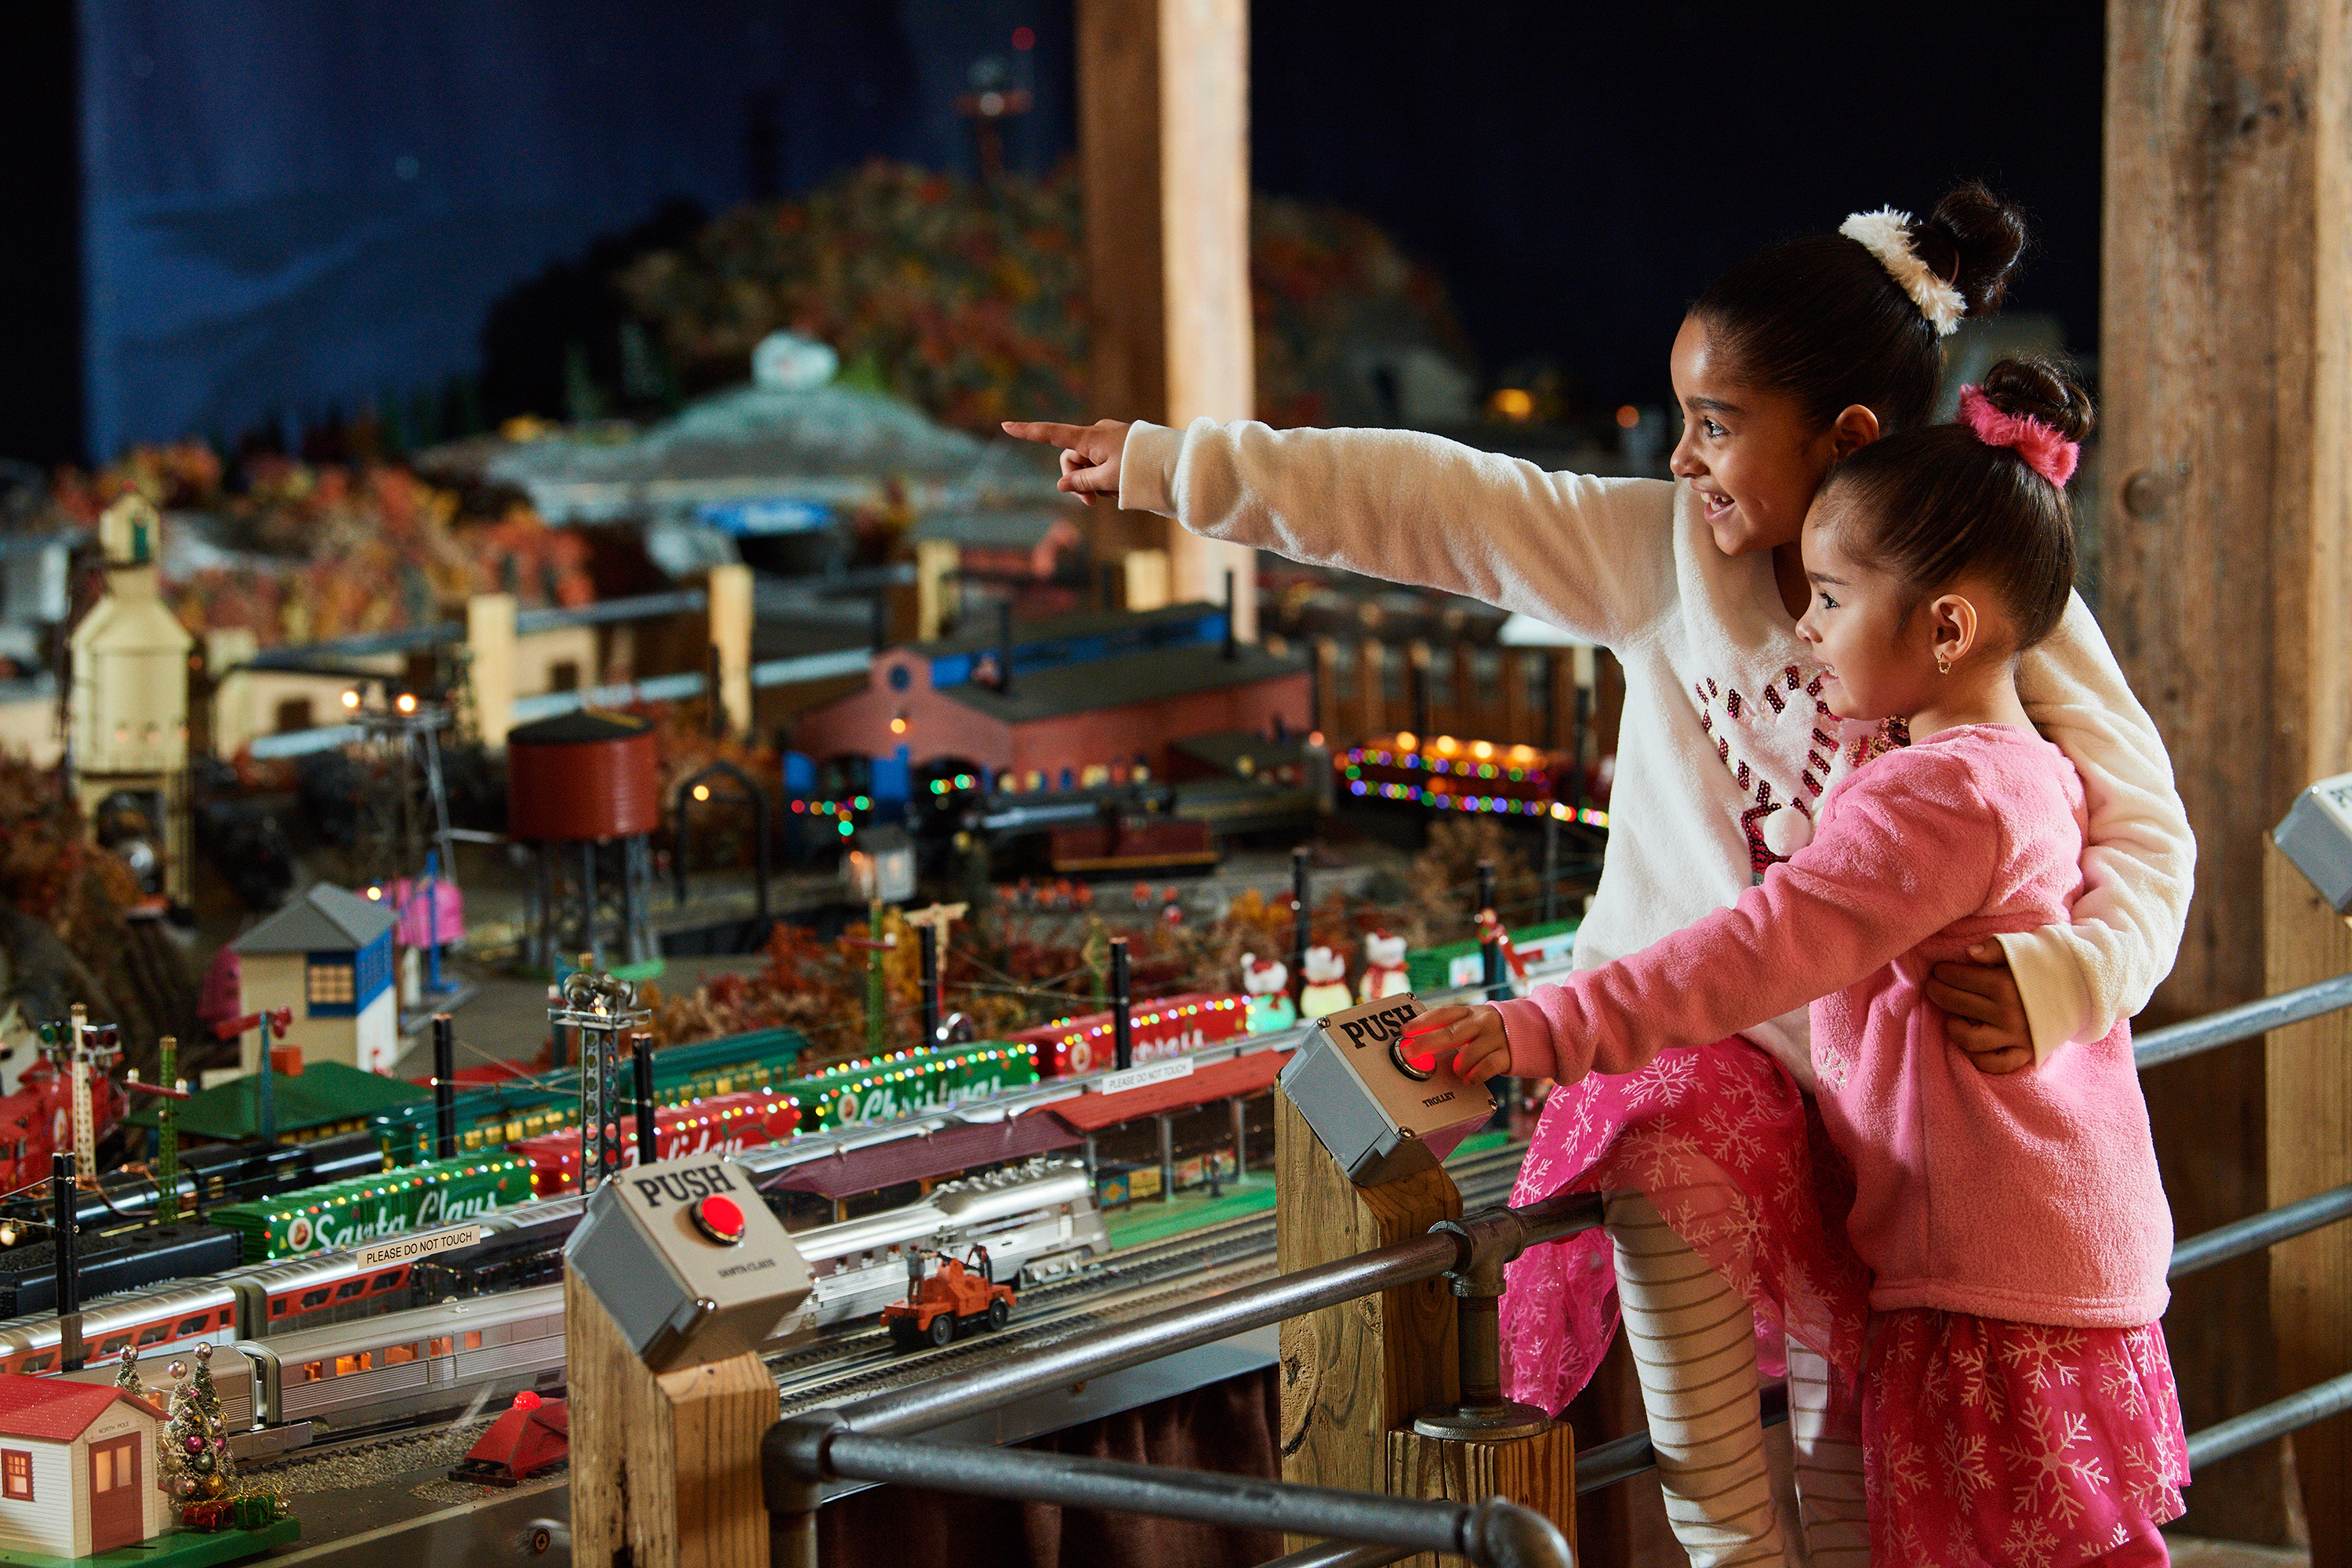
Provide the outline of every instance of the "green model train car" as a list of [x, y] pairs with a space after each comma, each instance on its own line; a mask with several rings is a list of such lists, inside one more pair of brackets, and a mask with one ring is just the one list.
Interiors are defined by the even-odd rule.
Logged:
[[905, 1051], [857, 1062], [779, 1086], [802, 1113], [799, 1131], [807, 1132], [864, 1121], [879, 1121], [984, 1097], [1037, 1082], [1038, 1071], [1028, 1047], [1001, 1040], [928, 1051]]
[[[806, 1042], [795, 1029], [777, 1028], [666, 1047], [654, 1053], [656, 1100], [663, 1106], [760, 1088], [783, 1089]], [[457, 1148], [460, 1154], [493, 1149], [576, 1124], [580, 1115], [577, 1069], [568, 1068], [460, 1089], [456, 1096]], [[390, 1166], [410, 1165], [431, 1153], [436, 1126], [436, 1107], [428, 1100], [390, 1108], [370, 1121]]]
[[239, 1235], [244, 1262], [248, 1264], [292, 1258], [455, 1223], [520, 1202], [531, 1195], [530, 1165], [522, 1157], [500, 1152], [415, 1165], [268, 1198], [215, 1206], [205, 1217]]

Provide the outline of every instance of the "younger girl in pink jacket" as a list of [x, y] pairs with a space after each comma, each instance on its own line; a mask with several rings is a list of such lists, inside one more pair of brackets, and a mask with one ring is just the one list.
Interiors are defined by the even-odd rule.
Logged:
[[1825, 666], [1824, 699], [1839, 718], [1906, 720], [1911, 742], [1864, 764], [1827, 792], [1811, 839], [1727, 908], [1640, 952], [1426, 1035], [1473, 1077], [1643, 1073], [1669, 1093], [1678, 1057], [1808, 1001], [1821, 1116], [1855, 1175], [1848, 1235], [1874, 1275], [1863, 1421], [1873, 1561], [1913, 1564], [2139, 1564], [2168, 1562], [2158, 1526], [2180, 1513], [2188, 1452], [2160, 1327], [2172, 1234], [2126, 1024], [2001, 1077], [1948, 1047], [1945, 1016], [1921, 994], [1928, 970], [1979, 942], [2064, 921], [2084, 883], [2084, 795], [2074, 764], [2035, 732], [2016, 689], [2018, 657], [2057, 626], [2070, 593], [2074, 554], [2064, 485], [2091, 418], [2086, 397], [2049, 365], [2010, 360], [1963, 393], [1960, 423], [1888, 437], [1834, 468], [1804, 521], [1801, 556], [1813, 597], [1797, 629]]

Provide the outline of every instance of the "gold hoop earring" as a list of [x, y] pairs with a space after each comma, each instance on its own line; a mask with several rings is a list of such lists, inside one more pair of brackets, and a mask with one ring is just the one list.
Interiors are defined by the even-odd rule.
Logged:
[[1948, 657], [1939, 656], [1937, 660], [1939, 674], [1948, 675], [1950, 667]]

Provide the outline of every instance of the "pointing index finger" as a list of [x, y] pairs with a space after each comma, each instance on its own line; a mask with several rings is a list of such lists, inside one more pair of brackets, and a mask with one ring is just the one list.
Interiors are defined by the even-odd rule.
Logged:
[[1076, 449], [1089, 432], [1087, 426], [1040, 421], [1004, 421], [1001, 426], [1006, 434], [1015, 438]]

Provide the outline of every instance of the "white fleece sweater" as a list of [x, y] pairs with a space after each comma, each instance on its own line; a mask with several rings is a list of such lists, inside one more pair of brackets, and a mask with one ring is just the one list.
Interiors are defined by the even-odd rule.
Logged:
[[[1613, 651], [1627, 681], [1603, 878], [1577, 940], [1576, 963], [1589, 968], [1633, 952], [1736, 900], [1772, 863], [1811, 839], [1811, 815], [1828, 787], [1884, 744], [1876, 724], [1838, 720], [1816, 700], [1818, 665], [1781, 602], [1769, 551], [1731, 558], [1717, 548], [1686, 484], [1548, 473], [1533, 465], [1410, 431], [1294, 429], [1198, 420], [1185, 432], [1136, 423], [1122, 454], [1121, 507], [1173, 515], [1191, 531], [1379, 577], [1454, 592], [1528, 615]], [[2019, 689], [2036, 726], [2072, 760], [2084, 778], [2089, 822], [2074, 923], [2002, 938], [2041, 1058], [2069, 1040], [2096, 1040], [2140, 1009], [2175, 960], [2190, 894], [2195, 848], [2160, 737], [2128, 688], [2095, 620], [2077, 595], [2056, 633], [2024, 658]], [[1748, 1034], [1811, 1089], [1806, 1015], [1801, 1008]]]

